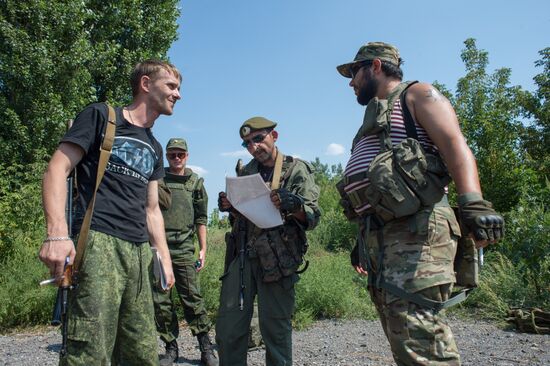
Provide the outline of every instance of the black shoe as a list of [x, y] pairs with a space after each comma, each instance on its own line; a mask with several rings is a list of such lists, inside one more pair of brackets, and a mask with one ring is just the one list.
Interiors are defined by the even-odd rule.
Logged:
[[198, 343], [199, 341], [199, 346], [201, 353], [201, 365], [210, 366], [218, 366], [218, 361], [214, 352], [208, 333], [204, 332], [197, 335]]
[[174, 340], [166, 344], [166, 354], [159, 356], [160, 366], [170, 366], [178, 359], [179, 355], [178, 345], [176, 340]]

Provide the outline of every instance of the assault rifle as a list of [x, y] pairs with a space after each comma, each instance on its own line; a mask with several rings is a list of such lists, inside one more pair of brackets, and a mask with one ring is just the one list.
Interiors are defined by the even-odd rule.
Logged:
[[[247, 230], [245, 218], [242, 214], [239, 214], [238, 221], [238, 230], [237, 243], [239, 247], [239, 270], [240, 278], [239, 301], [239, 309], [242, 311], [244, 307], [244, 291], [245, 287], [244, 280], [244, 269], [246, 250], [246, 232]], [[236, 175], [239, 176], [242, 174], [243, 164], [242, 159], [238, 159], [236, 167], [235, 166]]]

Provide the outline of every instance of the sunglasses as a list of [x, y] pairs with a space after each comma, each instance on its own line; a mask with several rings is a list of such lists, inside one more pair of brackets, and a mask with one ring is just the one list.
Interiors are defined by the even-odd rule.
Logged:
[[179, 152], [177, 153], [167, 153], [167, 155], [168, 159], [172, 160], [176, 158], [183, 159], [188, 154], [185, 152]]
[[358, 63], [351, 66], [350, 69], [351, 78], [354, 79], [361, 69], [366, 66], [370, 66], [372, 64], [368, 62], [364, 62], [362, 63]]
[[262, 134], [257, 135], [252, 138], [247, 140], [243, 140], [241, 146], [247, 149], [250, 143], [258, 144], [262, 142], [270, 132], [267, 132]]

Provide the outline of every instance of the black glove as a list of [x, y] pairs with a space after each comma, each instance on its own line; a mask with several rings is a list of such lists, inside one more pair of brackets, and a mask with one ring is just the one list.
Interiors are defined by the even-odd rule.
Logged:
[[286, 188], [281, 188], [276, 191], [280, 201], [280, 211], [287, 213], [293, 213], [299, 211], [302, 207], [305, 201], [301, 197], [290, 192]]
[[480, 240], [499, 241], [504, 235], [504, 219], [492, 208], [492, 204], [488, 201], [482, 199], [481, 194], [477, 193], [469, 193], [458, 196], [460, 222], [462, 227], [466, 230], [465, 235], [473, 232], [475, 240]]

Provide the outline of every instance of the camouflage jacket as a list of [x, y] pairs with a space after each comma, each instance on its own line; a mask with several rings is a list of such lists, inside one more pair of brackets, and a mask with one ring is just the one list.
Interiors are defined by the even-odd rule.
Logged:
[[[306, 230], [312, 230], [319, 223], [320, 213], [318, 205], [319, 189], [314, 180], [313, 168], [309, 163], [287, 155], [283, 159], [280, 187], [285, 189], [303, 198], [304, 202], [303, 206], [307, 222], [301, 223], [291, 215], [284, 216], [284, 224], [279, 227], [268, 229], [261, 229], [257, 227], [250, 221], [239, 215], [235, 216], [233, 228], [228, 244], [228, 260], [234, 257], [240, 244], [235, 242], [240, 226], [240, 220], [244, 220], [246, 224], [246, 246], [256, 252], [260, 260], [264, 274], [264, 281], [269, 282], [275, 281], [284, 276], [292, 275], [302, 262], [307, 246]], [[260, 172], [260, 164], [254, 159], [239, 171], [238, 176], [251, 175]]]

